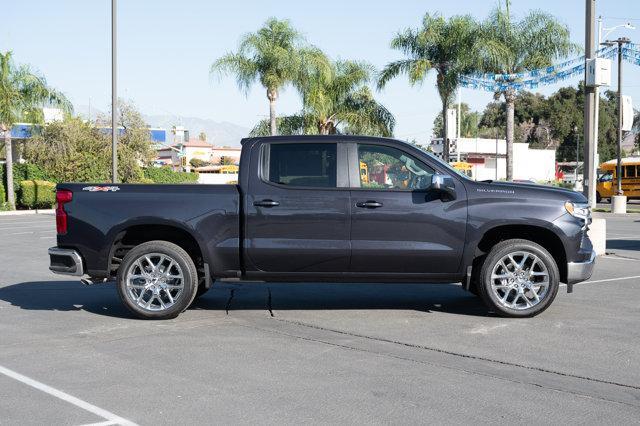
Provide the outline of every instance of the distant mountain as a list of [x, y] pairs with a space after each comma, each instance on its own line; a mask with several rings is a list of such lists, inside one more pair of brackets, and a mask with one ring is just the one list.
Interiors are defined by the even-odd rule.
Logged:
[[[153, 127], [160, 127], [169, 130], [175, 125], [182, 126], [190, 131], [190, 138], [197, 138], [201, 131], [207, 135], [207, 142], [211, 143], [217, 146], [228, 146], [235, 147], [240, 146], [240, 139], [248, 136], [250, 129], [228, 122], [218, 122], [213, 120], [194, 117], [188, 117], [164, 115], [143, 115], [146, 122]], [[170, 135], [166, 135], [170, 143]]]
[[[189, 130], [191, 138], [197, 138], [201, 131], [207, 135], [207, 142], [211, 143], [218, 146], [226, 146], [235, 147], [240, 146], [240, 140], [244, 137], [248, 136], [250, 129], [228, 122], [219, 122], [214, 120], [195, 117], [190, 117], [171, 115], [149, 115], [143, 114], [143, 117], [149, 126], [163, 128], [169, 132], [174, 125], [181, 126]], [[74, 109], [77, 115], [86, 119], [89, 117], [89, 107], [86, 105], [79, 105]], [[94, 119], [99, 115], [106, 116], [105, 112], [92, 108], [90, 116]], [[171, 134], [167, 133], [167, 143], [172, 141]]]

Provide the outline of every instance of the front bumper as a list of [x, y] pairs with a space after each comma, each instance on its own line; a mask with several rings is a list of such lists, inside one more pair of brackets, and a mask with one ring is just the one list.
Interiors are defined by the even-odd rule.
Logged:
[[50, 264], [49, 268], [53, 273], [74, 276], [84, 276], [84, 271], [82, 258], [76, 250], [59, 248], [57, 247], [53, 247], [48, 250], [50, 258]]
[[591, 277], [593, 270], [595, 262], [596, 253], [592, 250], [589, 260], [584, 262], [569, 262], [567, 265], [567, 284], [571, 285], [580, 282], [587, 280]]

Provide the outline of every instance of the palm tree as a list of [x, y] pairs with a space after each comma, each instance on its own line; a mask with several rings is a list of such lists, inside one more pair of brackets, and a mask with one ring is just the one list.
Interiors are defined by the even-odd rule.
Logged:
[[[373, 67], [367, 63], [354, 61], [337, 61], [330, 64], [329, 73], [323, 68], [307, 72], [304, 79], [298, 84], [303, 100], [303, 110], [298, 114], [279, 118], [281, 134], [333, 134], [340, 133], [391, 136], [395, 125], [395, 118], [384, 106], [375, 100], [371, 91], [367, 86], [374, 72]], [[267, 122], [262, 120], [250, 133], [255, 136], [264, 135], [267, 131]]]
[[21, 120], [36, 124], [42, 123], [44, 118], [42, 107], [48, 105], [57, 106], [69, 113], [72, 109], [72, 105], [63, 94], [49, 87], [43, 77], [31, 71], [27, 65], [16, 66], [12, 60], [12, 53], [10, 52], [0, 53], [0, 128], [4, 133], [4, 139], [6, 164], [7, 200], [12, 209], [15, 205], [15, 197], [13, 185], [13, 159], [11, 133], [12, 125]]
[[[485, 71], [503, 74], [513, 74], [544, 67], [550, 66], [553, 62], [579, 50], [578, 46], [570, 41], [570, 35], [568, 27], [558, 22], [552, 15], [539, 11], [532, 11], [519, 21], [513, 21], [510, 12], [510, 0], [505, 0], [505, 8], [498, 6], [483, 24], [483, 33], [486, 45], [491, 47], [496, 54], [486, 58], [484, 67]], [[513, 176], [513, 155], [515, 103], [516, 91], [510, 88], [504, 91], [496, 93], [496, 99], [503, 95], [506, 104], [507, 180], [511, 180]]]
[[477, 69], [483, 61], [486, 50], [481, 50], [479, 25], [470, 15], [460, 16], [454, 16], [447, 20], [438, 15], [426, 14], [423, 19], [421, 29], [407, 29], [392, 38], [391, 47], [404, 53], [408, 58], [388, 63], [379, 75], [378, 88], [382, 88], [392, 79], [401, 74], [406, 74], [412, 85], [423, 82], [431, 70], [436, 72], [436, 84], [442, 104], [442, 113], [444, 120], [442, 131], [443, 145], [443, 157], [447, 162], [449, 158], [449, 145], [446, 141], [447, 117], [447, 109], [453, 95], [458, 86], [459, 77]]
[[211, 67], [211, 74], [235, 74], [238, 86], [242, 90], [247, 91], [254, 82], [258, 81], [265, 88], [270, 107], [270, 135], [277, 135], [276, 109], [275, 105], [280, 91], [288, 84], [294, 84], [299, 82], [306, 66], [316, 64], [324, 58], [320, 51], [313, 47], [303, 46], [303, 36], [290, 25], [289, 21], [271, 18], [255, 33], [249, 33], [242, 38], [237, 53], [228, 53], [213, 63]]

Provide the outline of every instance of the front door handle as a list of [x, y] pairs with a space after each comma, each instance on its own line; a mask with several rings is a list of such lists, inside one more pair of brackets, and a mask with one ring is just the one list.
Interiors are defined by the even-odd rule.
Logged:
[[254, 201], [253, 205], [259, 207], [265, 207], [269, 208], [277, 206], [279, 206], [280, 203], [276, 201], [270, 199], [267, 199], [259, 201]]
[[383, 206], [383, 204], [379, 202], [371, 200], [364, 202], [358, 202], [357, 201], [356, 206], [362, 208], [370, 208], [368, 209], [378, 208]]

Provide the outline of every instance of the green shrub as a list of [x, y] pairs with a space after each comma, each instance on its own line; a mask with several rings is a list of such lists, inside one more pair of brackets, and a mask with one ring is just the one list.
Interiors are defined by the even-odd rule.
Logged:
[[5, 190], [3, 185], [0, 185], [0, 205], [1, 205], [6, 201], [6, 197]]
[[169, 184], [192, 183], [197, 183], [198, 177], [198, 173], [176, 172], [168, 167], [150, 167], [144, 170], [144, 175], [145, 179], [150, 179], [153, 183], [162, 184]]
[[36, 204], [36, 198], [35, 181], [30, 180], [20, 182], [20, 185], [18, 193], [18, 204], [23, 207], [30, 208], [35, 208]]
[[18, 194], [18, 204], [24, 207], [33, 209], [40, 208], [51, 208], [55, 203], [55, 183], [38, 180], [26, 180], [21, 182]]
[[[13, 176], [14, 190], [16, 194], [20, 191], [20, 182], [27, 180], [40, 180], [44, 181], [51, 180], [43, 170], [37, 165], [29, 163], [14, 163], [13, 172]], [[0, 166], [0, 180], [2, 183], [2, 189], [6, 195], [7, 184], [6, 179], [6, 163]]]

